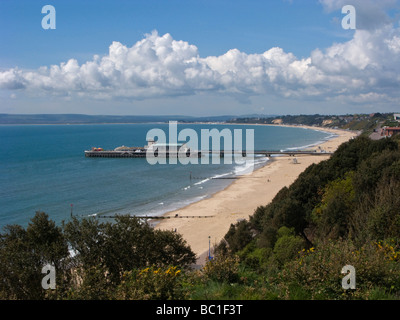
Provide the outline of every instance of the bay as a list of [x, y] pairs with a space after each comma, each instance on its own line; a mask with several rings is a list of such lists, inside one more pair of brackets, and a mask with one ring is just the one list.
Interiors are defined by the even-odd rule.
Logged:
[[[70, 219], [71, 213], [78, 216], [126, 214], [141, 215], [159, 215], [205, 198], [228, 186], [234, 180], [226, 179], [212, 179], [218, 177], [232, 177], [241, 173], [244, 167], [237, 164], [201, 164], [151, 165], [144, 159], [126, 158], [118, 159], [96, 158], [85, 158], [84, 151], [96, 146], [111, 150], [121, 145], [130, 146], [144, 146], [146, 142], [146, 134], [152, 129], [159, 128], [168, 134], [168, 123], [148, 123], [141, 124], [56, 125], [10, 125], [0, 126], [0, 228], [12, 223], [26, 226], [37, 211], [45, 211], [55, 223]], [[193, 129], [200, 134], [201, 129], [216, 129], [220, 131], [226, 128], [230, 130], [239, 129], [254, 129], [254, 142], [256, 150], [282, 150], [306, 147], [328, 139], [332, 137], [330, 133], [293, 127], [251, 125], [203, 124], [178, 124], [178, 131], [186, 128]], [[264, 166], [268, 159], [264, 157], [257, 157], [256, 166]]]

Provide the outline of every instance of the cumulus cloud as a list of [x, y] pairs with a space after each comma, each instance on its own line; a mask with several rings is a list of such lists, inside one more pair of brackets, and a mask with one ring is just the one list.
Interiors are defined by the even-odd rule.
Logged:
[[[334, 99], [343, 100], [347, 97], [349, 101], [356, 103], [381, 99], [392, 102], [400, 100], [400, 30], [391, 24], [384, 24], [377, 28], [356, 30], [353, 38], [348, 42], [334, 44], [325, 50], [315, 49], [308, 58], [301, 59], [277, 46], [259, 54], [249, 54], [233, 49], [219, 56], [200, 57], [197, 47], [184, 41], [174, 40], [170, 34], [160, 35], [155, 31], [147, 35], [130, 48], [119, 42], [114, 42], [110, 45], [108, 54], [104, 56], [94, 56], [92, 60], [80, 65], [74, 58], [66, 62], [32, 71], [21, 70], [16, 68], [0, 72], [0, 88], [12, 90], [21, 90], [36, 94], [54, 94], [68, 97], [81, 96], [99, 99], [142, 99], [158, 97], [192, 95], [202, 92], [213, 92], [227, 94], [237, 97], [248, 97], [254, 95], [273, 95], [288, 98], [330, 100]], [[340, 1], [321, 0], [328, 9], [336, 8]], [[388, 6], [393, 1], [385, 0]]]

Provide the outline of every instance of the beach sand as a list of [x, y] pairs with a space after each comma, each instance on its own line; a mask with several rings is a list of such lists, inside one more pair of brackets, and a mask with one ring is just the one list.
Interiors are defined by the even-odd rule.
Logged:
[[[283, 187], [291, 185], [301, 173], [310, 165], [328, 159], [330, 155], [296, 156], [297, 164], [293, 163], [294, 157], [286, 156], [273, 157], [273, 161], [268, 162], [265, 166], [247, 175], [241, 176], [226, 188], [210, 197], [177, 210], [164, 214], [174, 218], [162, 220], [156, 225], [156, 229], [169, 230], [177, 230], [196, 254], [198, 266], [204, 265], [209, 249], [209, 240], [212, 247], [220, 242], [226, 234], [231, 225], [242, 219], [247, 219], [253, 214], [257, 207], [270, 203], [274, 197]], [[324, 150], [328, 152], [334, 152], [339, 145], [356, 136], [357, 133], [346, 131], [321, 128], [320, 130], [333, 132], [339, 136], [311, 148]], [[175, 218], [176, 215], [181, 216], [212, 216], [208, 218]], [[302, 126], [317, 130], [319, 128]]]

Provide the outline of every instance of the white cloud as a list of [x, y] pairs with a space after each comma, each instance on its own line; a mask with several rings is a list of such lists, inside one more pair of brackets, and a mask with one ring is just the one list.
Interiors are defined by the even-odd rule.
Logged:
[[[220, 56], [200, 57], [197, 47], [186, 42], [174, 40], [170, 34], [160, 35], [156, 32], [147, 35], [130, 48], [116, 41], [110, 45], [108, 54], [102, 57], [95, 55], [92, 60], [81, 65], [73, 58], [64, 63], [31, 71], [25, 71], [16, 68], [0, 72], [0, 88], [23, 91], [33, 94], [87, 97], [97, 99], [142, 99], [158, 97], [192, 95], [202, 92], [210, 92], [228, 94], [240, 98], [258, 95], [270, 95], [287, 98], [331, 100], [335, 98], [360, 103], [372, 100], [377, 97], [391, 101], [400, 101], [400, 30], [389, 24], [385, 24], [375, 30], [357, 30], [350, 41], [334, 44], [325, 50], [315, 49], [308, 58], [300, 59], [278, 47], [274, 47], [261, 54], [249, 54], [233, 49]], [[328, 9], [336, 8], [340, 1], [321, 0]], [[393, 1], [386, 0], [387, 6]]]
[[23, 81], [24, 83], [24, 78], [21, 71], [19, 71], [16, 67], [15, 69], [11, 69], [3, 72], [0, 72], [0, 87], [3, 88], [12, 90], [15, 89], [21, 89], [25, 87]]

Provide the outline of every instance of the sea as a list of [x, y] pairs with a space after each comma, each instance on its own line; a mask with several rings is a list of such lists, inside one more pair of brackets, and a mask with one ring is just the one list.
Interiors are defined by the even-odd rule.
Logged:
[[[120, 146], [143, 146], [147, 144], [146, 137], [151, 129], [163, 129], [168, 139], [169, 123], [144, 123], [140, 124], [43, 125], [0, 125], [0, 225], [1, 233], [6, 225], [17, 224], [26, 228], [37, 211], [43, 211], [57, 224], [68, 221], [72, 215], [80, 217], [126, 215], [149, 216], [158, 216], [206, 198], [223, 189], [233, 182], [235, 177], [249, 173], [246, 163], [235, 163], [227, 164], [221, 159], [220, 163], [200, 164], [184, 164], [179, 161], [175, 164], [151, 164], [144, 158], [89, 158], [84, 156], [84, 151], [96, 147], [111, 150]], [[242, 130], [244, 142], [247, 129], [254, 129], [254, 150], [294, 150], [312, 146], [335, 137], [330, 132], [294, 127], [251, 125], [210, 124], [191, 124], [179, 123], [177, 127], [178, 132], [184, 129], [194, 129], [201, 137], [201, 129], [231, 130]], [[266, 165], [271, 159], [264, 156], [255, 156], [255, 168]]]

